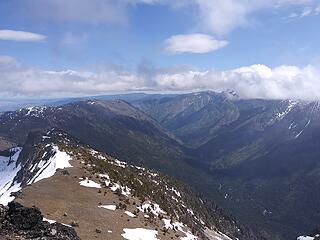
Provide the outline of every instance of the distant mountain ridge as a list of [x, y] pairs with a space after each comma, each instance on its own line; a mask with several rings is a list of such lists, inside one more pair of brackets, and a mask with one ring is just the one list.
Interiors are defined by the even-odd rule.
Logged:
[[[244, 221], [248, 220], [249, 226], [255, 226], [257, 219], [261, 220], [261, 225], [269, 226], [272, 230], [282, 232], [287, 238], [299, 233], [298, 229], [316, 228], [320, 218], [320, 210], [317, 203], [320, 197], [313, 189], [319, 187], [320, 153], [320, 105], [318, 101], [313, 102], [289, 100], [266, 100], [229, 98], [225, 93], [202, 92], [155, 100], [138, 101], [133, 104], [151, 116], [181, 139], [183, 143], [194, 149], [197, 161], [193, 164], [199, 166], [214, 177], [215, 181], [219, 183], [217, 187], [221, 193], [221, 199], [217, 201], [226, 208], [236, 212], [238, 217]], [[247, 204], [252, 201], [252, 206]], [[270, 212], [266, 216], [265, 211]]]
[[195, 93], [132, 99], [128, 102], [122, 101], [85, 100], [54, 107], [38, 107], [3, 113], [0, 117], [0, 140], [13, 145], [25, 142], [29, 132], [55, 128], [60, 129], [98, 150], [120, 158], [133, 164], [144, 165], [164, 172], [188, 183], [214, 200], [226, 210], [268, 239], [291, 239], [304, 233], [306, 234], [317, 228], [320, 221], [320, 210], [318, 204], [320, 196], [314, 189], [320, 187], [320, 151], [320, 102], [284, 100], [241, 99], [232, 90], [220, 93], [207, 91]]

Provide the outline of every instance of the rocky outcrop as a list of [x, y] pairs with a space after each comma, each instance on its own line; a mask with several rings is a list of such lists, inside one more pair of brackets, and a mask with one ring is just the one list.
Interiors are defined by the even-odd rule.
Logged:
[[18, 203], [12, 202], [6, 207], [0, 206], [0, 239], [27, 239], [50, 240], [80, 240], [73, 228], [57, 223], [50, 224], [49, 222], [43, 221], [43, 217], [39, 209], [34, 207], [32, 208], [27, 208]]

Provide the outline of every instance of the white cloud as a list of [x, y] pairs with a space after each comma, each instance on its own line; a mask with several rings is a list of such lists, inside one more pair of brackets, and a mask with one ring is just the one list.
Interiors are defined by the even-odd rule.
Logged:
[[[5, 6], [10, 10], [24, 17], [61, 22], [72, 22], [88, 24], [103, 24], [128, 23], [128, 8], [138, 4], [159, 5], [165, 5], [195, 13], [198, 20], [199, 30], [204, 31], [208, 31], [214, 34], [222, 35], [230, 32], [236, 28], [245, 26], [251, 23], [251, 19], [257, 11], [268, 9], [285, 9], [294, 6], [301, 8], [301, 12], [305, 9], [312, 9], [313, 12], [317, 12], [317, 7], [319, 7], [319, 0], [174, 0], [99, 0], [40, 0], [26, 0], [22, 1], [18, 0], [10, 0]], [[186, 6], [190, 8], [183, 8]]]
[[285, 11], [283, 12], [289, 11], [293, 6], [301, 12], [300, 16], [305, 10], [305, 14], [311, 15], [310, 11], [313, 13], [317, 13], [317, 9], [319, 6], [319, 0], [188, 0], [171, 1], [163, 0], [161, 2], [177, 7], [185, 6], [189, 7], [188, 11], [196, 12], [196, 19], [198, 19], [198, 29], [217, 35], [225, 35], [240, 27], [246, 27], [257, 21], [256, 17], [257, 17], [256, 13], [260, 11], [278, 12]]
[[0, 29], [0, 40], [19, 41], [36, 42], [43, 41], [47, 38], [45, 35], [29, 32], [21, 31], [17, 31], [5, 29]]
[[310, 7], [310, 6], [303, 9], [299, 12], [294, 12], [289, 15], [289, 18], [303, 18], [305, 17], [319, 15], [320, 13], [320, 6], [314, 6]]
[[313, 9], [311, 8], [306, 8], [302, 11], [301, 16], [302, 17], [310, 16], [313, 12]]
[[217, 50], [226, 46], [229, 43], [226, 41], [216, 40], [211, 36], [203, 34], [189, 34], [185, 35], [176, 35], [169, 38], [165, 41], [165, 51], [169, 53], [175, 54], [180, 53], [205, 53]]
[[274, 68], [270, 68], [264, 65], [255, 65], [223, 71], [210, 70], [208, 71], [197, 71], [184, 68], [168, 69], [148, 69], [148, 74], [127, 71], [119, 68], [100, 68], [96, 71], [48, 71], [25, 65], [11, 57], [7, 56], [0, 56], [0, 96], [38, 96], [47, 97], [102, 94], [113, 92], [145, 91], [172, 92], [209, 90], [220, 91], [227, 89], [234, 89], [242, 98], [286, 99], [320, 100], [320, 66], [310, 65], [304, 67], [290, 66], [285, 65]]
[[198, 6], [199, 14], [200, 27], [215, 34], [222, 35], [226, 34], [230, 32], [239, 27], [244, 27], [251, 24], [254, 13], [264, 10], [280, 9], [284, 10], [294, 6], [302, 9], [300, 15], [307, 16], [311, 15], [314, 12], [316, 12], [318, 0], [250, 0], [194, 0], [197, 6]]
[[233, 89], [243, 98], [285, 99], [303, 99], [307, 100], [320, 99], [320, 67], [316, 67], [311, 65], [301, 68], [294, 66], [280, 66], [272, 69], [264, 65], [251, 65], [253, 66], [243, 67], [226, 71], [187, 72], [182, 72], [174, 74], [163, 74], [156, 77], [158, 85], [163, 89], [180, 90], [194, 91], [197, 90], [208, 90], [222, 91], [226, 89]]

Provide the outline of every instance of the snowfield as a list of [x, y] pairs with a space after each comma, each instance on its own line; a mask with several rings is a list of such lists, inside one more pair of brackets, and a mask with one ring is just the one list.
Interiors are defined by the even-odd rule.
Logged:
[[0, 204], [5, 205], [6, 205], [14, 199], [15, 198], [10, 196], [11, 193], [16, 192], [20, 190], [20, 184], [16, 183], [13, 183], [14, 178], [21, 168], [21, 166], [16, 166], [17, 161], [22, 150], [22, 148], [14, 148], [10, 150], [15, 154], [11, 157], [11, 161], [10, 162], [10, 157], [0, 156]]
[[65, 152], [60, 151], [58, 147], [57, 146], [53, 146], [52, 150], [54, 154], [49, 160], [42, 160], [34, 167], [38, 168], [37, 173], [28, 183], [29, 184], [40, 181], [40, 180], [52, 177], [52, 176], [56, 173], [57, 169], [62, 169], [72, 167], [72, 165], [68, 162], [73, 159]]
[[[13, 182], [18, 173], [21, 169], [21, 165], [17, 166], [16, 167], [18, 158], [23, 148], [14, 148], [10, 151], [14, 151], [15, 153], [12, 157], [9, 163], [10, 158], [6, 157], [0, 156], [0, 204], [6, 205], [10, 202], [14, 200], [14, 197], [9, 195], [20, 190], [21, 190], [21, 183]], [[42, 159], [36, 164], [31, 167], [29, 171], [35, 174], [33, 178], [27, 181], [28, 185], [34, 183], [46, 178], [52, 177], [58, 169], [62, 169], [72, 167], [69, 161], [73, 159], [66, 152], [60, 151], [57, 146], [52, 146], [52, 156], [47, 160]], [[45, 154], [42, 156], [45, 157]]]
[[159, 239], [155, 237], [158, 235], [158, 231], [154, 230], [145, 229], [141, 228], [131, 229], [126, 228], [122, 230], [126, 233], [120, 235], [127, 240], [157, 240]]

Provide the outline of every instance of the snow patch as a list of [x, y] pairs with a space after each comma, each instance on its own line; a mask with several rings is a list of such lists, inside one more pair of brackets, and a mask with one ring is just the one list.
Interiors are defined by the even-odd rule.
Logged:
[[145, 213], [149, 212], [156, 216], [158, 216], [160, 214], [166, 214], [166, 212], [161, 209], [159, 205], [154, 203], [148, 202], [146, 204], [145, 202], [142, 206], [138, 207], [137, 207], [141, 212], [145, 212]]
[[130, 229], [126, 228], [122, 230], [126, 233], [120, 235], [122, 236], [122, 237], [128, 240], [158, 240], [157, 236], [159, 231], [140, 228]]
[[51, 224], [56, 223], [56, 221], [55, 220], [51, 220], [43, 217], [43, 221], [45, 221]]
[[27, 113], [24, 115], [28, 116], [39, 117], [43, 116], [44, 111], [48, 108], [44, 107], [32, 106], [34, 107], [31, 107], [27, 108]]
[[93, 181], [88, 179], [87, 177], [86, 179], [79, 182], [81, 186], [92, 188], [96, 188], [100, 189], [101, 188], [100, 184], [97, 183]]
[[[109, 188], [114, 192], [118, 190], [118, 189], [120, 190], [122, 195], [127, 196], [129, 196], [131, 193], [131, 189], [129, 187], [125, 186], [121, 186], [120, 184], [116, 183], [110, 183], [113, 185]], [[107, 184], [107, 181], [106, 182]]]
[[181, 238], [181, 240], [195, 240], [198, 238], [191, 233], [189, 232], [184, 233], [186, 234], [186, 236]]
[[134, 218], [135, 216], [136, 218], [136, 215], [129, 211], [125, 211], [124, 213], [129, 216]]
[[116, 210], [116, 205], [102, 205], [97, 207], [102, 208], [114, 211]]
[[297, 101], [289, 100], [287, 108], [283, 111], [282, 112], [278, 112], [276, 115], [278, 119], [283, 119], [287, 114], [291, 112], [291, 111], [294, 107], [294, 106], [298, 104], [298, 102]]
[[178, 230], [187, 236], [183, 237], [179, 238], [182, 240], [195, 240], [199, 238], [195, 236], [194, 236], [183, 223], [178, 222], [174, 222], [169, 219], [162, 219], [164, 223], [166, 229]]
[[298, 240], [314, 240], [314, 237], [306, 236], [301, 236], [296, 239]]

